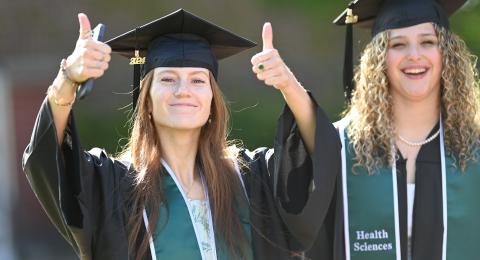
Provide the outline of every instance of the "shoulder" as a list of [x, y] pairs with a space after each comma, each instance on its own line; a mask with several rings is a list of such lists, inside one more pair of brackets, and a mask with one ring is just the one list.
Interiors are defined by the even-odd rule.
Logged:
[[350, 123], [351, 122], [351, 118], [349, 116], [345, 116], [347, 117], [344, 117], [337, 121], [333, 123], [334, 126], [337, 130], [341, 129], [345, 129]]
[[127, 171], [131, 170], [132, 166], [131, 160], [128, 158], [124, 156], [117, 158], [113, 156], [108, 154], [105, 150], [97, 147], [95, 147], [90, 150], [85, 152], [85, 157], [86, 155], [87, 159], [92, 161], [92, 163], [98, 166], [105, 167], [112, 167], [116, 170], [119, 170], [127, 172]]
[[246, 162], [250, 163], [261, 159], [265, 159], [270, 157], [274, 154], [274, 150], [270, 148], [264, 147], [260, 147], [253, 150], [246, 149], [244, 148], [240, 149], [238, 153], [238, 157], [242, 159]]

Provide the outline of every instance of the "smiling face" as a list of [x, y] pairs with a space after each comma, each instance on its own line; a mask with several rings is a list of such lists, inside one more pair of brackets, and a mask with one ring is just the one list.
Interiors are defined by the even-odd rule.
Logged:
[[430, 98], [439, 98], [441, 73], [442, 69], [442, 57], [439, 46], [438, 39], [435, 32], [434, 27], [431, 23], [424, 23], [409, 27], [397, 29], [392, 29], [389, 33], [389, 40], [386, 60], [387, 66], [387, 75], [389, 82], [391, 94], [394, 99], [400, 99], [412, 101], [421, 101]]
[[191, 130], [200, 129], [208, 120], [210, 113], [213, 94], [211, 89], [209, 73], [208, 69], [200, 68], [174, 68], [160, 67], [154, 69], [154, 74], [149, 93], [151, 102], [148, 107], [157, 128], [168, 128], [180, 130]]

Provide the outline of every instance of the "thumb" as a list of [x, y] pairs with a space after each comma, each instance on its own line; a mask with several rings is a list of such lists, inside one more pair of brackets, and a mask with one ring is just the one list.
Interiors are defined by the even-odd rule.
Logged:
[[263, 46], [263, 50], [273, 49], [273, 36], [272, 27], [270, 23], [268, 22], [266, 22], [263, 27], [262, 34]]
[[87, 39], [90, 37], [90, 33], [91, 27], [90, 22], [87, 16], [83, 13], [79, 13], [78, 15], [79, 27], [80, 25], [79, 34], [79, 39]]

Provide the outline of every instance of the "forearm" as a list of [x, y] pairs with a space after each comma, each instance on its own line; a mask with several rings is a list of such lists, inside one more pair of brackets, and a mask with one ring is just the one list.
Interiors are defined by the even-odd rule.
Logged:
[[51, 110], [56, 130], [57, 138], [57, 143], [62, 145], [64, 137], [64, 133], [67, 125], [69, 115], [72, 109], [72, 105], [75, 99], [76, 85], [61, 75], [61, 71], [57, 76], [52, 84], [49, 88], [48, 93], [48, 100]]
[[316, 123], [315, 107], [314, 103], [307, 92], [295, 78], [290, 85], [282, 89], [281, 91], [287, 104], [292, 112], [294, 116], [299, 129], [300, 133], [309, 153], [312, 154], [314, 150]]

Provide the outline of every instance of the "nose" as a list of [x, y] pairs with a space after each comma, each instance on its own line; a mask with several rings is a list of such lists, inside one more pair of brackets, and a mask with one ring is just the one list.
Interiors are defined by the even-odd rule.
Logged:
[[421, 55], [421, 53], [420, 46], [419, 46], [415, 44], [411, 44], [409, 48], [408, 49], [408, 58], [412, 60], [416, 60], [420, 59]]
[[189, 88], [188, 83], [186, 80], [182, 79], [183, 80], [180, 80], [176, 87], [174, 94], [177, 97], [187, 97], [190, 95], [190, 91]]

